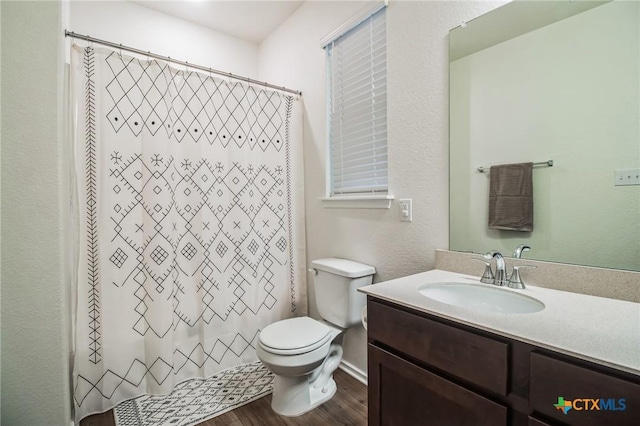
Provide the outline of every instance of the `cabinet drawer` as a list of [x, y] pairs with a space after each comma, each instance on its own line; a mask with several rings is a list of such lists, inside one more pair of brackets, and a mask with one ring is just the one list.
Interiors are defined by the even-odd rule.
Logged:
[[414, 314], [382, 304], [369, 298], [368, 307], [368, 335], [370, 340], [378, 341], [412, 357], [465, 380], [502, 395], [507, 395], [508, 365], [508, 344], [485, 337]]
[[[534, 410], [564, 423], [587, 426], [592, 425], [640, 425], [640, 385], [605, 373], [552, 358], [533, 351], [531, 355], [530, 372], [530, 404]], [[559, 403], [559, 398], [571, 403], [572, 408], [567, 410], [566, 414], [554, 406]]]
[[464, 388], [377, 347], [369, 344], [368, 351], [369, 387], [368, 385], [369, 426], [392, 426], [423, 425], [427, 424], [437, 426], [498, 426], [507, 424], [508, 411], [506, 407]]

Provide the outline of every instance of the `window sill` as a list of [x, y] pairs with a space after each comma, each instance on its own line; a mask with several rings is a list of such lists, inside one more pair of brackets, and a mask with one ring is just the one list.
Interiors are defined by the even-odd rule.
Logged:
[[347, 196], [327, 197], [319, 198], [324, 208], [364, 209], [389, 209], [394, 198], [393, 195], [367, 195], [363, 196]]

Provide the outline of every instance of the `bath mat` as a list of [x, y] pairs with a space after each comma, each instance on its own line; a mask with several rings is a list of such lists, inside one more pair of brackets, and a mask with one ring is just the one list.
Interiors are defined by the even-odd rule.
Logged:
[[227, 412], [233, 409], [251, 402], [271, 393], [273, 388], [273, 374], [267, 370], [261, 362], [256, 362], [230, 368], [206, 379], [191, 379], [177, 385], [171, 394], [164, 396], [149, 396], [145, 395], [119, 404], [114, 410], [115, 423], [119, 426], [157, 426], [161, 425], [192, 426]]

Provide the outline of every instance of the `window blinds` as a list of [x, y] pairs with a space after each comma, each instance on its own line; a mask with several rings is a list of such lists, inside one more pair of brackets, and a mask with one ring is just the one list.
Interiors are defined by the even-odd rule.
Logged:
[[372, 193], [386, 193], [388, 188], [387, 169], [387, 129], [386, 34], [385, 9], [383, 8], [366, 19], [354, 28], [327, 45], [329, 94], [329, 123], [331, 195], [352, 195]]

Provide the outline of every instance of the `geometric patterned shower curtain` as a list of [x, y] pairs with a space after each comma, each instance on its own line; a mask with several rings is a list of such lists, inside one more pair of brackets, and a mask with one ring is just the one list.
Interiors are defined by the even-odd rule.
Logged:
[[72, 47], [72, 93], [79, 228], [78, 277], [75, 290], [76, 301], [73, 379], [76, 419], [112, 408], [119, 402], [144, 394], [168, 394], [177, 383], [193, 377], [208, 377], [224, 369], [257, 360], [255, 353], [257, 335], [262, 328], [277, 320], [306, 314], [305, 250], [301, 158], [301, 107], [292, 96], [187, 70], [178, 70], [163, 62], [125, 56], [115, 50]]

